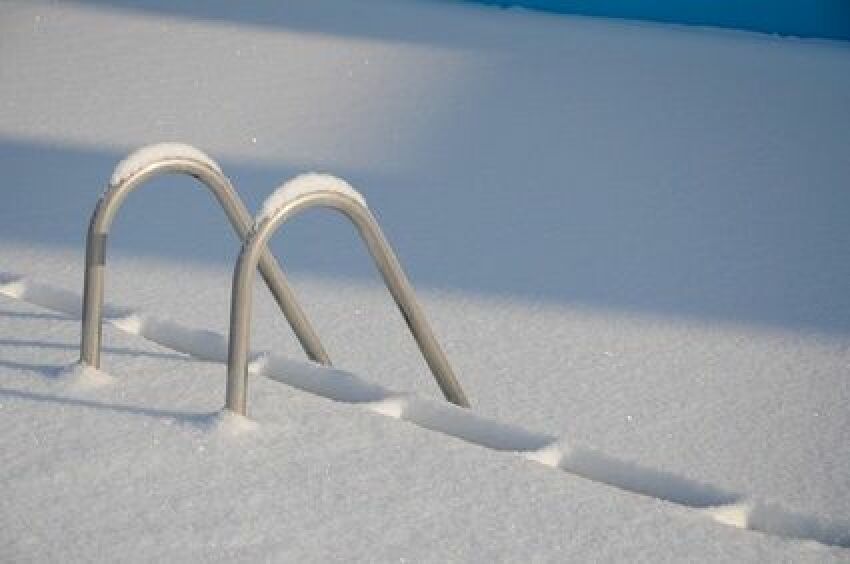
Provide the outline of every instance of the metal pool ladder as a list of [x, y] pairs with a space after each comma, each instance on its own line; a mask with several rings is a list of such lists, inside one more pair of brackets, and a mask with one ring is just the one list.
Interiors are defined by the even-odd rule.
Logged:
[[446, 399], [460, 407], [469, 407], [469, 403], [416, 298], [412, 287], [395, 255], [372, 214], [357, 193], [350, 195], [340, 191], [317, 189], [297, 194], [267, 216], [261, 217], [245, 240], [234, 270], [232, 289], [227, 381], [226, 408], [241, 415], [246, 415], [249, 343], [254, 273], [270, 238], [284, 222], [308, 208], [317, 207], [329, 208], [341, 213], [353, 223], [368, 249], [388, 288]]
[[[119, 208], [130, 193], [153, 177], [168, 173], [187, 174], [197, 179], [213, 193], [243, 244], [234, 272], [232, 291], [226, 408], [245, 416], [252, 290], [255, 269], [259, 269], [268, 287], [307, 355], [312, 361], [328, 366], [332, 364], [318, 336], [300, 306], [278, 263], [267, 248], [268, 240], [287, 219], [308, 208], [323, 207], [335, 210], [346, 216], [358, 230], [446, 399], [459, 406], [469, 407], [469, 403], [432, 331], [404, 272], [375, 219], [362, 200], [340, 192], [322, 190], [306, 192], [295, 197], [256, 225], [230, 182], [213, 160], [190, 146], [177, 144], [174, 154], [163, 153], [157, 145], [143, 148], [130, 155], [126, 160], [137, 158], [138, 166], [114, 177], [96, 205], [87, 231], [81, 334], [80, 361], [96, 368], [100, 367], [102, 336], [104, 277], [107, 235]], [[152, 157], [141, 157], [147, 150]]]

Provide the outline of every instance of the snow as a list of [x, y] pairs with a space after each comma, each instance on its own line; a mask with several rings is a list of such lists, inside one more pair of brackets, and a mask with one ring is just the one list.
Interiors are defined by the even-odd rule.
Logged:
[[69, 386], [79, 388], [92, 388], [104, 386], [111, 384], [114, 381], [110, 375], [95, 368], [82, 363], [75, 363], [59, 370], [57, 377], [62, 381], [66, 382]]
[[[850, 50], [847, 44], [519, 12], [423, 1], [286, 0], [285, 6], [121, 2], [6, 3], [0, 9], [0, 167], [4, 172], [0, 218], [0, 561], [168, 560], [569, 561], [847, 561], [850, 510], [850, 413], [850, 260], [849, 128]], [[253, 319], [249, 421], [222, 412], [231, 277], [239, 245], [215, 201], [181, 176], [162, 177], [130, 196], [110, 234], [102, 372], [77, 366], [84, 234], [105, 174], [130, 151], [166, 139], [184, 139], [215, 154], [249, 208], [255, 211], [280, 182], [304, 170], [331, 171], [367, 192], [475, 409], [459, 410], [444, 402], [401, 318], [348, 224], [321, 213], [300, 216], [271, 244], [337, 368], [308, 363], [270, 295], [258, 290]]]
[[300, 197], [315, 192], [330, 192], [346, 196], [356, 201], [365, 208], [368, 208], [364, 197], [344, 180], [328, 174], [306, 173], [297, 176], [286, 182], [274, 191], [266, 198], [256, 219], [256, 224], [273, 216], [278, 210]]
[[[478, 447], [462, 441], [438, 440], [429, 431], [304, 393], [270, 379], [254, 376], [251, 422], [220, 411], [224, 387], [224, 366], [194, 360], [106, 326], [104, 363], [114, 368], [112, 384], [92, 389], [69, 388], [52, 376], [76, 356], [78, 320], [43, 311], [20, 301], [0, 298], [4, 318], [0, 343], [3, 360], [2, 415], [5, 433], [16, 436], [16, 448], [5, 448], [0, 477], [7, 486], [5, 504], [15, 508], [16, 518], [3, 520], [5, 541], [0, 547], [4, 560], [176, 559], [411, 560], [515, 560], [533, 554], [552, 561], [591, 552], [606, 561], [645, 555], [671, 561], [689, 558], [720, 561], [732, 554], [745, 562], [789, 558], [802, 561], [840, 561], [842, 550], [812, 543], [797, 544], [720, 525], [685, 510], [535, 464], [513, 454]], [[430, 399], [436, 409], [462, 410]], [[599, 522], [604, 522], [607, 535], [595, 536]]]
[[162, 142], [145, 146], [133, 152], [117, 164], [110, 180], [110, 186], [116, 186], [143, 168], [164, 159], [171, 159], [178, 158], [198, 161], [221, 173], [219, 165], [210, 157], [198, 149], [184, 143], [172, 142]]
[[[666, 472], [655, 470], [609, 456], [596, 450], [578, 445], [566, 445], [556, 438], [478, 416], [474, 412], [446, 403], [395, 393], [364, 381], [352, 374], [318, 365], [297, 362], [265, 352], [255, 354], [249, 372], [334, 401], [364, 405], [368, 410], [391, 418], [405, 420], [425, 429], [442, 433], [488, 449], [522, 453], [529, 460], [626, 491], [697, 509], [721, 524], [792, 538], [817, 540], [829, 545], [850, 546], [850, 523], [840, 519], [834, 521], [791, 512], [774, 503], [748, 499], [743, 495], [725, 491]], [[200, 360], [226, 362], [226, 339], [212, 331], [188, 328], [169, 320], [160, 320], [138, 311], [113, 322], [114, 326]], [[29, 296], [30, 302], [41, 305], [40, 297], [63, 313], [73, 311], [80, 300], [70, 296], [66, 303], [60, 304], [53, 297], [62, 293], [38, 283], [19, 281], [0, 287], [0, 292], [11, 297]], [[112, 383], [112, 376], [78, 363], [60, 370], [59, 375], [77, 388], [96, 387]], [[230, 417], [225, 410], [209, 420], [208, 427], [234, 434], [259, 428], [257, 423], [241, 416]]]

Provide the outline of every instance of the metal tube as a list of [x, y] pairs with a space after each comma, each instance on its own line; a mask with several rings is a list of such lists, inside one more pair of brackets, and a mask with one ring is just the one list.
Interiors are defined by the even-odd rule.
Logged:
[[253, 279], [258, 260], [269, 239], [286, 220], [306, 209], [314, 207], [326, 207], [340, 212], [355, 224], [385, 282], [446, 399], [459, 406], [469, 407], [469, 403], [430, 327], [425, 315], [401, 266], [370, 211], [354, 198], [339, 192], [319, 190], [300, 195], [283, 205], [272, 215], [263, 219], [244, 243], [234, 271], [231, 306], [226, 407], [232, 411], [245, 415]]
[[[222, 173], [203, 161], [187, 157], [165, 157], [141, 168], [116, 185], [110, 185], [101, 197], [92, 215], [87, 235], [81, 340], [81, 362], [99, 368], [102, 334], [105, 253], [108, 232], [118, 210], [129, 193], [154, 176], [166, 173], [183, 173], [195, 177], [211, 191], [224, 210], [230, 222], [240, 239], [244, 240], [251, 228], [253, 219], [228, 179]], [[262, 276], [309, 358], [314, 361], [326, 365], [332, 364], [317, 334], [295, 299], [294, 294], [276, 260], [264, 246], [258, 256], [258, 263]]]

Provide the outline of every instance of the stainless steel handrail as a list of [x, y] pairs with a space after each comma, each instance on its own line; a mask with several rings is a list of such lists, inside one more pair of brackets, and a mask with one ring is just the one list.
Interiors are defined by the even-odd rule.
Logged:
[[436, 380], [447, 400], [462, 407], [469, 407], [469, 403], [432, 331], [423, 311], [417, 302], [411, 285], [371, 212], [358, 200], [344, 193], [328, 190], [316, 190], [296, 196], [259, 222], [245, 240], [234, 270], [232, 291], [226, 400], [226, 408], [241, 415], [246, 415], [246, 395], [253, 281], [258, 262], [270, 238], [285, 221], [303, 210], [314, 207], [326, 207], [340, 212], [353, 222], [370, 253]]
[[[87, 236], [81, 341], [81, 362], [99, 368], [102, 336], [105, 253], [108, 232], [118, 210], [125, 199], [132, 191], [154, 176], [166, 173], [181, 173], [193, 176], [210, 190], [224, 210], [232, 226], [241, 240], [245, 239], [253, 223], [251, 216], [226, 176], [207, 162], [187, 156], [165, 157], [146, 164], [116, 184], [110, 184], [98, 202], [91, 218]], [[257, 252], [260, 271], [268, 287], [295, 333], [310, 360], [326, 365], [332, 364], [318, 336], [297, 302], [293, 292], [276, 260], [263, 245]], [[258, 266], [255, 260], [254, 269]]]

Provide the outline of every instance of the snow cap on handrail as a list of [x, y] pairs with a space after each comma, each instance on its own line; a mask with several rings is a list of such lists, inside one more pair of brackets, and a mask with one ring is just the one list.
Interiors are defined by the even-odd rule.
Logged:
[[176, 142], [165, 142], [148, 145], [136, 150], [119, 162], [114, 169], [110, 182], [110, 186], [116, 186], [143, 168], [153, 163], [170, 158], [185, 158], [203, 162], [221, 174], [220, 166], [210, 157], [200, 150], [184, 143]]
[[353, 198], [365, 208], [368, 208], [364, 197], [346, 181], [333, 175], [318, 173], [305, 173], [291, 179], [283, 184], [267, 197], [256, 220], [257, 224], [276, 213], [279, 209], [295, 199], [312, 192], [335, 192]]

